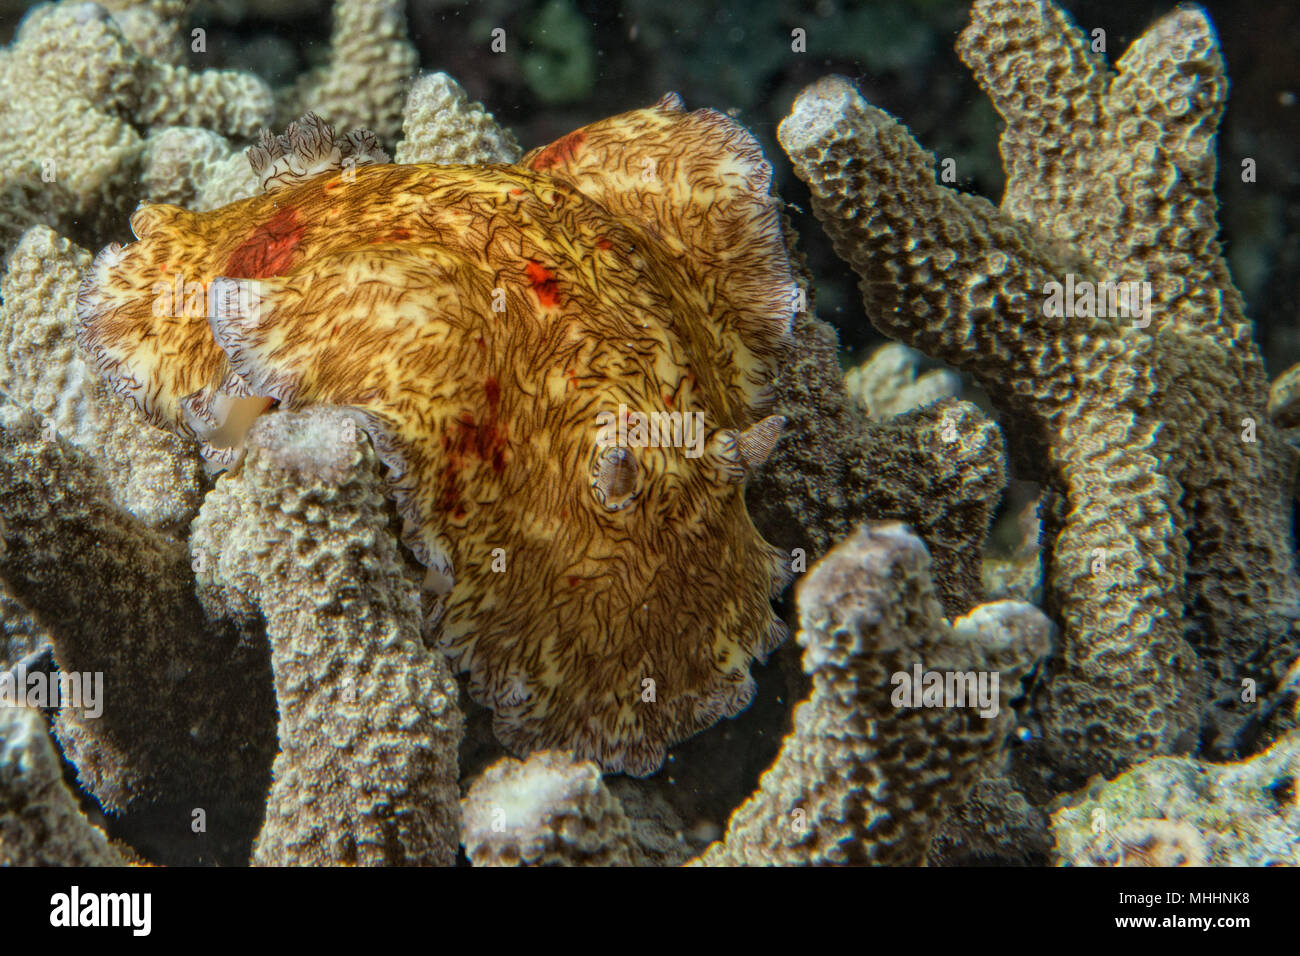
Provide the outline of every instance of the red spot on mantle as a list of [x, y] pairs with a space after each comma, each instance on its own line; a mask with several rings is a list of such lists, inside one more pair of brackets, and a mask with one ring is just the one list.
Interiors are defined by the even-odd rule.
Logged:
[[553, 307], [558, 305], [559, 301], [558, 289], [555, 274], [540, 263], [533, 260], [528, 260], [525, 268], [532, 287], [543, 307]]
[[500, 401], [500, 385], [494, 377], [488, 376], [483, 383], [487, 407], [479, 422], [470, 412], [463, 412], [451, 422], [447, 432], [441, 437], [445, 460], [440, 477], [440, 489], [436, 504], [437, 510], [456, 519], [465, 518], [466, 511], [463, 501], [462, 472], [476, 460], [488, 465], [497, 476], [504, 471], [506, 463], [507, 428], [499, 423]]
[[264, 278], [279, 275], [287, 270], [297, 251], [306, 228], [304, 224], [299, 223], [296, 209], [287, 207], [280, 210], [269, 220], [257, 226], [243, 243], [232, 253], [225, 266], [224, 275], [231, 278]]
[[466, 516], [466, 511], [461, 502], [460, 496], [461, 492], [459, 476], [454, 466], [449, 464], [443, 468], [441, 490], [435, 506], [437, 510], [460, 520]]
[[607, 237], [598, 237], [595, 243], [598, 249], [607, 250], [612, 248], [613, 244]]
[[543, 171], [572, 160], [585, 141], [587, 135], [581, 130], [576, 130], [542, 149], [530, 164], [533, 169]]

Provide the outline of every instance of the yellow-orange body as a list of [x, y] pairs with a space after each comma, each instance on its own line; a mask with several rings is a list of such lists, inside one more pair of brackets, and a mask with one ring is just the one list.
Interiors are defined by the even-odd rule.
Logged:
[[[320, 402], [349, 408], [376, 443], [407, 526], [406, 541], [427, 568], [428, 634], [469, 677], [474, 697], [494, 710], [497, 735], [515, 751], [558, 745], [635, 774], [657, 770], [669, 744], [745, 707], [753, 693], [749, 660], [765, 655], [783, 636], [768, 599], [785, 581], [782, 555], [761, 539], [744, 510], [743, 479], [771, 426], [761, 422], [774, 359], [786, 345], [795, 292], [762, 157], [749, 135], [715, 112], [684, 113], [674, 97], [656, 106], [589, 126], [511, 166], [362, 165], [291, 178], [264, 194], [208, 213], [145, 205], [131, 219], [138, 242], [104, 251], [91, 269], [79, 300], [83, 345], [107, 376], [159, 424], [204, 440], [207, 456], [224, 465], [235, 460], [243, 422], [274, 400], [290, 408]], [[619, 437], [637, 436], [637, 416], [701, 424], [705, 431], [693, 449], [675, 432], [666, 444], [609, 447], [600, 423], [622, 420]]]

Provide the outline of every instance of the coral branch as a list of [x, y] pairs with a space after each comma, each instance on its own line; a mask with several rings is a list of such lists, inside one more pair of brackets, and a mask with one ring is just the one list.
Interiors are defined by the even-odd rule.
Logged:
[[745, 497], [756, 524], [767, 538], [787, 550], [802, 549], [804, 562], [811, 563], [863, 519], [897, 519], [909, 522], [931, 550], [937, 583], [946, 612], [955, 617], [982, 601], [980, 554], [990, 518], [1005, 486], [1005, 455], [1000, 431], [974, 406], [964, 402], [938, 403], [885, 422], [872, 422], [847, 393], [837, 360], [835, 330], [809, 312], [796, 315], [794, 337], [797, 344], [781, 362], [774, 385], [776, 408], [789, 422], [785, 434]]
[[[925, 546], [900, 524], [867, 524], [831, 551], [806, 577], [798, 591], [804, 666], [814, 680], [810, 698], [795, 709], [794, 726], [773, 766], [761, 777], [759, 789], [732, 817], [724, 843], [714, 844], [698, 861], [708, 865], [861, 863], [918, 864], [925, 860], [931, 837], [946, 813], [961, 804], [979, 774], [992, 763], [1015, 719], [1008, 703], [1019, 694], [1021, 680], [1047, 651], [1050, 623], [1036, 608], [1013, 601], [981, 605], [951, 626], [944, 620], [931, 582]], [[928, 673], [972, 672], [985, 675], [993, 689], [985, 711], [947, 699], [920, 707], [898, 701], [899, 676], [910, 681], [915, 668]]]
[[0, 866], [124, 866], [129, 862], [108, 840], [105, 834], [89, 822], [62, 780], [62, 767], [39, 710], [18, 707], [0, 706]]
[[330, 57], [328, 63], [304, 75], [280, 105], [281, 116], [296, 116], [312, 111], [340, 128], [370, 127], [386, 142], [396, 138], [401, 128], [403, 106], [410, 81], [418, 66], [418, 57], [408, 38], [405, 4], [402, 0], [338, 0], [334, 7]]
[[498, 125], [480, 103], [470, 101], [464, 89], [444, 72], [419, 77], [410, 91], [403, 114], [403, 139], [396, 149], [395, 162], [402, 163], [478, 164], [517, 162], [522, 153], [512, 134]]
[[280, 752], [275, 760], [265, 822], [254, 849], [254, 864], [452, 865], [460, 842], [456, 754], [462, 732], [456, 685], [442, 656], [420, 644], [418, 580], [401, 560], [389, 524], [374, 452], [351, 418], [335, 409], [315, 408], [300, 414], [279, 413], [260, 419], [249, 436], [249, 453], [239, 475], [222, 478], [195, 525], [195, 553], [207, 556], [198, 580], [208, 603], [244, 615], [253, 601], [265, 615], [280, 714]]
[[1051, 816], [1057, 865], [1092, 866], [1139, 865], [1300, 866], [1300, 805], [1295, 790], [1300, 771], [1300, 732], [1293, 731], [1262, 753], [1238, 763], [1214, 764], [1186, 757], [1156, 758], [1132, 769], [1111, 782], [1097, 777], [1083, 790], [1069, 797]]
[[[1043, 700], [1049, 749], [1060, 766], [1112, 772], [1142, 756], [1190, 749], [1199, 733], [1219, 754], [1247, 749], [1276, 709], [1270, 698], [1298, 648], [1292, 624], [1300, 604], [1290, 523], [1296, 452], [1266, 418], [1267, 381], [1214, 236], [1213, 140], [1227, 85], [1212, 30], [1202, 12], [1184, 8], [1157, 22], [1120, 61], [1113, 76], [1091, 58], [1080, 35], [1055, 5], [1027, 0], [981, 0], [958, 47], [1008, 122], [1002, 145], [1009, 181], [1001, 209], [935, 184], [931, 158], [894, 119], [867, 104], [846, 80], [828, 77], [803, 91], [777, 133], [839, 253], [854, 266], [869, 315], [881, 330], [971, 375], [996, 399], [1019, 474], [1045, 481], [1045, 598], [1065, 637]], [[1202, 725], [1202, 668], [1213, 677], [1210, 708]], [[1051, 296], [1079, 287], [1061, 309]], [[1261, 690], [1258, 698], [1240, 693], [1246, 679]]]
[[475, 866], [628, 866], [641, 862], [640, 853], [633, 842], [631, 826], [618, 799], [611, 794], [601, 779], [600, 767], [589, 761], [580, 761], [560, 751], [538, 751], [523, 761], [504, 757], [475, 780], [464, 803], [466, 852]]
[[202, 491], [202, 464], [192, 444], [148, 426], [140, 415], [123, 408], [104, 380], [89, 368], [76, 344], [76, 295], [91, 256], [43, 225], [28, 229], [11, 255], [0, 288], [0, 389], [15, 403], [35, 413], [48, 433], [57, 433], [94, 458], [103, 472], [114, 501], [153, 528], [176, 533], [186, 528], [197, 511]]
[[247, 136], [271, 118], [272, 100], [268, 86], [253, 75], [230, 71], [192, 71], [175, 63], [151, 58], [151, 53], [173, 41], [175, 25], [153, 14], [127, 20], [131, 43], [116, 20], [96, 4], [62, 2], [37, 6], [23, 19], [14, 42], [0, 57], [0, 95], [10, 107], [0, 112], [0, 194], [6, 201], [0, 208], [0, 248], [9, 248], [29, 225], [41, 223], [82, 233], [112, 232], [138, 199], [135, 187], [143, 143], [139, 129], [179, 122], [211, 125], [217, 132]]
[[240, 640], [230, 627], [210, 627], [191, 589], [191, 558], [184, 546], [152, 530], [114, 505], [92, 461], [11, 405], [0, 408], [0, 520], [5, 546], [0, 552], [0, 579], [49, 632], [60, 673], [102, 677], [102, 713], [66, 705], [60, 709], [55, 729], [83, 787], [112, 812], [147, 803], [190, 808], [234, 804], [255, 806], [264, 788], [271, 757], [267, 733], [273, 710], [264, 649]]

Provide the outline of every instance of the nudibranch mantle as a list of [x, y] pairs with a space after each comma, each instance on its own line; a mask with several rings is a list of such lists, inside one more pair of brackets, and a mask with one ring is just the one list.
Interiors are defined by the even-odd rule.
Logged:
[[671, 94], [655, 105], [589, 125], [509, 166], [392, 165], [363, 131], [341, 138], [311, 115], [249, 151], [267, 191], [205, 214], [161, 204], [140, 206], [130, 221], [138, 241], [99, 253], [78, 294], [79, 342], [101, 372], [155, 424], [198, 440], [214, 467], [234, 467], [249, 423], [273, 403], [292, 408], [317, 403], [346, 407], [375, 443], [406, 526], [405, 541], [427, 570], [426, 633], [468, 677], [471, 696], [493, 710], [497, 737], [515, 752], [562, 746], [608, 769], [644, 775], [658, 770], [669, 746], [746, 707], [755, 692], [749, 662], [763, 659], [786, 635], [769, 602], [788, 582], [787, 556], [761, 539], [744, 508], [743, 483], [778, 439], [784, 419], [768, 415], [775, 364], [788, 347], [797, 297], [767, 163], [752, 136], [717, 111], [686, 112]]

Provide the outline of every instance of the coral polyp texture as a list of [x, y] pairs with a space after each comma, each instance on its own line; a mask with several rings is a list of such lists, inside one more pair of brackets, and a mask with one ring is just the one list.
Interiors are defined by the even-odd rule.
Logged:
[[329, 61], [305, 74], [282, 98], [281, 112], [290, 116], [309, 111], [322, 115], [327, 121], [344, 126], [367, 125], [387, 140], [395, 136], [401, 127], [407, 86], [417, 66], [417, 55], [407, 36], [406, 5], [402, 0], [340, 0], [334, 5]]
[[884, 420], [917, 407], [922, 407], [944, 399], [957, 397], [960, 392], [960, 378], [950, 371], [937, 368], [918, 375], [919, 352], [897, 343], [891, 343], [878, 348], [861, 364], [845, 373], [845, 387], [873, 420]]
[[[1291, 529], [1295, 450], [1267, 418], [1268, 380], [1215, 237], [1214, 136], [1228, 88], [1216, 40], [1204, 13], [1188, 6], [1159, 19], [1110, 70], [1066, 16], [1051, 3], [980, 0], [957, 48], [1007, 123], [1000, 144], [1009, 182], [1000, 207], [936, 183], [933, 160], [898, 121], [867, 103], [847, 79], [828, 77], [802, 92], [777, 133], [838, 252], [854, 266], [868, 315], [881, 331], [975, 378], [998, 404], [1018, 474], [1044, 483], [1045, 602], [1063, 630], [1041, 701], [1047, 747], [1062, 768], [1111, 772], [1150, 755], [1190, 750], [1200, 737], [1217, 754], [1238, 753], [1280, 718], [1278, 682], [1298, 652], [1294, 622], [1300, 593]], [[1053, 308], [1052, 289], [1070, 296], [1069, 308]]]
[[123, 866], [129, 861], [111, 844], [105, 834], [86, 819], [62, 777], [62, 765], [39, 710], [22, 707], [0, 707], [0, 866]]
[[250, 449], [238, 476], [224, 476], [206, 500], [191, 539], [199, 593], [216, 616], [244, 617], [252, 604], [265, 618], [279, 709], [279, 745], [265, 819], [252, 856], [256, 865], [339, 864], [453, 864], [459, 842], [457, 759], [462, 719], [456, 704], [457, 687], [442, 656], [420, 643], [418, 580], [402, 560], [391, 532], [373, 450], [353, 421], [337, 409], [313, 408], [299, 414], [281, 413], [259, 419], [249, 437]]
[[[1016, 719], [1009, 702], [1021, 695], [1021, 681], [1047, 652], [1052, 624], [1036, 607], [1009, 601], [981, 605], [949, 625], [935, 593], [925, 546], [901, 524], [880, 523], [861, 526], [813, 567], [799, 585], [800, 643], [813, 686], [810, 697], [794, 709], [793, 729], [753, 797], [734, 812], [723, 841], [710, 848], [699, 861], [705, 865], [922, 864], [944, 815], [960, 806], [978, 777], [994, 764]], [[983, 699], [939, 697], [926, 706], [919, 681], [913, 685], [916, 698], [898, 696], [904, 682], [928, 673], [992, 676]]]
[[750, 134], [713, 110], [690, 113], [671, 95], [655, 106], [593, 124], [524, 157], [519, 166], [392, 165], [364, 130], [341, 136], [311, 114], [249, 152], [266, 192], [205, 214], [161, 204], [143, 205], [130, 218], [138, 243], [108, 246], [97, 256], [78, 295], [80, 343], [117, 392], [155, 423], [201, 441], [205, 458], [221, 467], [236, 462], [244, 430], [271, 402], [346, 406], [374, 441], [407, 526], [406, 541], [424, 566], [425, 632], [469, 678], [472, 696], [495, 711], [497, 736], [515, 751], [562, 745], [611, 769], [646, 775], [660, 767], [667, 746], [745, 708], [755, 691], [748, 664], [767, 655], [786, 634], [768, 604], [787, 580], [785, 555], [762, 540], [744, 509], [744, 482], [770, 453], [785, 420], [768, 415], [774, 361], [788, 347], [794, 290], [768, 167]]
[[[949, 616], [958, 616], [983, 600], [981, 547], [1006, 483], [1006, 457], [1001, 429], [970, 402], [947, 400], [873, 422], [849, 393], [836, 356], [835, 330], [808, 311], [795, 317], [794, 334], [799, 346], [780, 358], [774, 385], [778, 410], [788, 421], [786, 433], [746, 492], [749, 509], [766, 538], [795, 555], [794, 570], [805, 569], [863, 520], [897, 519], [909, 523], [930, 549], [941, 600]], [[894, 408], [911, 403], [900, 395]]]
[[[113, 501], [95, 459], [47, 429], [29, 412], [8, 404], [0, 407], [0, 582], [46, 631], [59, 672], [100, 676], [104, 690], [101, 709], [62, 705], [53, 726], [64, 753], [75, 764], [80, 787], [115, 814], [144, 807], [187, 815], [193, 807], [243, 808], [262, 795], [274, 743], [262, 729], [275, 713], [270, 688], [260, 680], [266, 669], [266, 651], [255, 632], [207, 618], [193, 590], [192, 559], [184, 543], [147, 525]], [[63, 593], [73, 580], [79, 596], [70, 602]]]
[[493, 765], [473, 783], [464, 804], [466, 854], [475, 866], [628, 866], [641, 862], [632, 837], [632, 827], [617, 798], [609, 792], [596, 765], [556, 751], [538, 751], [522, 761], [508, 757]]
[[59, 434], [99, 461], [107, 476], [109, 490], [117, 502], [151, 527], [174, 531], [186, 528], [201, 500], [201, 462], [192, 444], [160, 430], [149, 428], [143, 417], [135, 413], [121, 414], [122, 406], [110, 393], [104, 380], [85, 362], [76, 344], [75, 294], [91, 257], [47, 227], [37, 226], [26, 232], [9, 257], [7, 270], [0, 284], [0, 352], [5, 360], [0, 368], [0, 391], [37, 416], [48, 435]]
[[404, 136], [393, 157], [397, 163], [424, 163], [478, 165], [493, 163], [515, 163], [520, 157], [521, 151], [513, 135], [499, 126], [480, 103], [471, 102], [463, 88], [444, 72], [420, 77], [413, 84], [407, 98], [403, 122]]
[[[94, 3], [63, 3], [36, 6], [22, 21], [15, 41], [0, 59], [0, 93], [8, 107], [0, 113], [0, 246], [9, 249], [25, 227], [40, 221], [60, 229], [108, 229], [135, 204], [133, 181], [138, 174], [142, 144], [141, 130], [178, 125], [202, 126], [235, 136], [250, 136], [272, 119], [272, 93], [263, 81], [239, 71], [195, 71], [155, 57], [159, 45], [170, 48], [175, 31], [156, 19], [138, 19], [128, 36], [113, 15]], [[148, 37], [163, 37], [162, 44], [151, 43]]]
[[1263, 752], [1237, 763], [1215, 764], [1187, 757], [1165, 757], [1146, 762], [1109, 781], [1098, 777], [1080, 792], [1062, 798], [1052, 814], [1051, 826], [1055, 842], [1054, 859], [1061, 866], [1300, 866], [1300, 801], [1295, 783], [1300, 775], [1300, 732], [1291, 731]]

